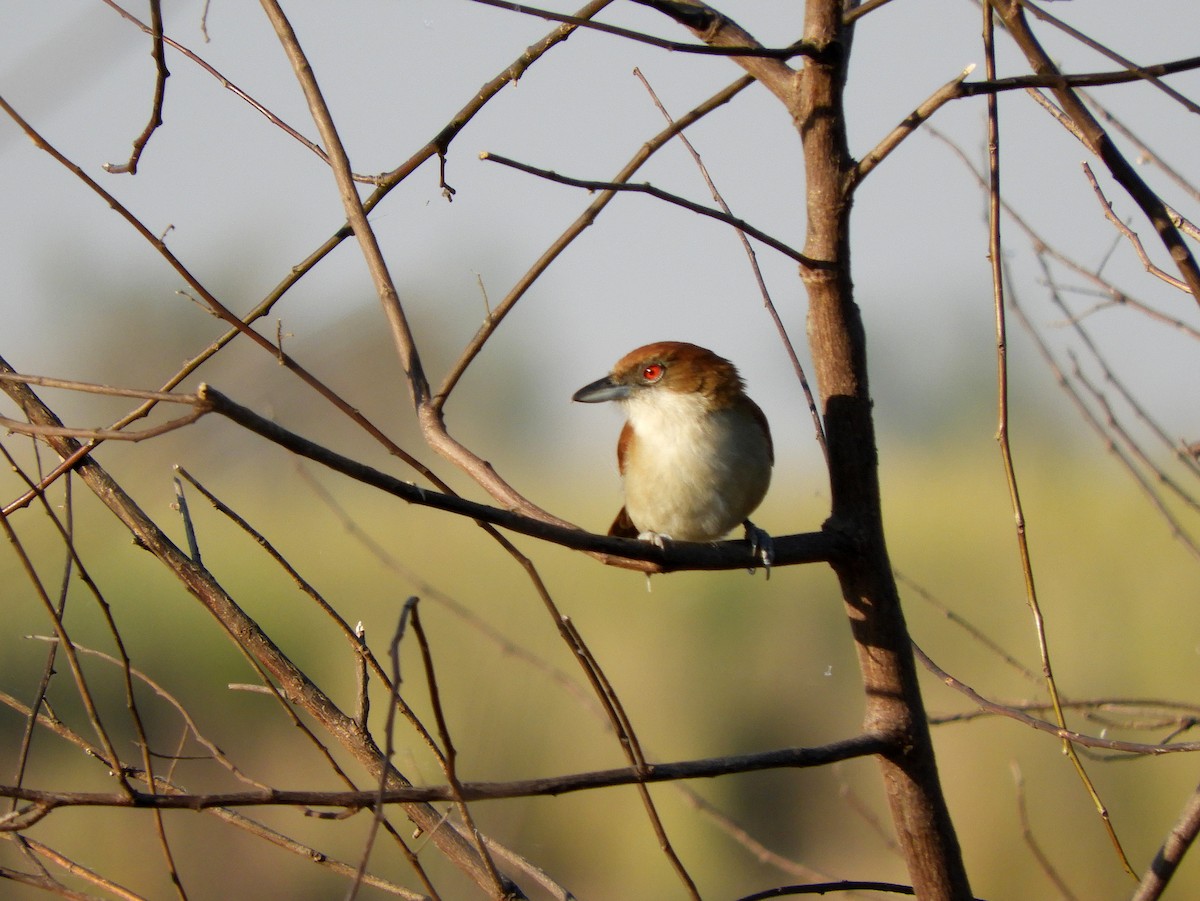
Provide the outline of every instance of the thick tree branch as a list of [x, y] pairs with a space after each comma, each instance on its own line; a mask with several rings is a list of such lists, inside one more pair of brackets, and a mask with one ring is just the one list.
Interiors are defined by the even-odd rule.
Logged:
[[[762, 48], [761, 43], [731, 19], [699, 0], [634, 0], [642, 5], [655, 9], [690, 30], [709, 46], [721, 48]], [[790, 107], [796, 100], [799, 77], [797, 71], [780, 59], [740, 55], [734, 57], [735, 62]], [[830, 48], [813, 44], [805, 38], [806, 54], [826, 54]]]
[[[916, 893], [923, 898], [956, 901], [972, 897], [954, 829], [940, 785], [913, 656], [884, 537], [874, 427], [867, 376], [865, 331], [853, 296], [850, 262], [849, 219], [855, 164], [848, 150], [843, 95], [851, 30], [844, 22], [841, 0], [807, 0], [803, 40], [813, 51], [799, 74], [779, 61], [734, 59], [762, 81], [784, 103], [798, 129], [804, 152], [808, 223], [804, 255], [817, 264], [799, 270], [809, 294], [809, 338], [821, 395], [829, 454], [833, 508], [827, 528], [845, 536], [855, 552], [834, 562], [857, 646], [867, 703], [864, 731], [895, 730], [905, 737], [900, 746], [880, 759], [894, 824]], [[755, 41], [731, 20], [696, 0], [640, 0], [682, 23], [707, 42], [749, 44]]]

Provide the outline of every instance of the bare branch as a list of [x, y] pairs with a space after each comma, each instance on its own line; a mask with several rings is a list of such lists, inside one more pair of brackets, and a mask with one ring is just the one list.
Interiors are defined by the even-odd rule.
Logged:
[[[739, 54], [732, 59], [791, 109], [795, 104], [799, 88], [798, 73], [781, 59], [748, 56], [741, 52], [747, 47], [760, 48], [761, 44], [733, 20], [699, 0], [634, 0], [641, 4], [657, 10], [691, 31], [709, 46], [719, 48], [738, 48]], [[806, 47], [806, 56], [813, 58], [826, 58], [831, 51], [828, 45], [815, 43], [806, 34], [798, 46]]]
[[[1077, 125], [1087, 146], [1104, 162], [1113, 176], [1131, 196], [1151, 222], [1183, 277], [1195, 302], [1200, 305], [1200, 269], [1161, 200], [1120, 152], [1111, 139], [1080, 98], [1070, 87], [1064, 85], [1052, 88], [1063, 110]], [[1052, 78], [1061, 76], [1058, 69], [1030, 29], [1024, 15], [1022, 3], [1017, 0], [997, 0], [992, 6], [998, 13], [1037, 74]]]
[[507, 0], [471, 0], [476, 3], [566, 24], [617, 36], [675, 52], [714, 56], [738, 56], [772, 58], [784, 60], [808, 54], [812, 51], [801, 41], [784, 48], [767, 48], [751, 44], [743, 46], [718, 46], [681, 43], [586, 18], [559, 13]]
[[1111, 203], [1105, 195], [1089, 165], [1085, 162], [1082, 167], [1086, 177], [1100, 203], [1105, 216], [1131, 245], [1148, 272], [1171, 286], [1186, 292], [1189, 288], [1183, 281], [1170, 275], [1154, 264], [1150, 259], [1140, 239], [1135, 232], [1116, 216]]
[[976, 68], [972, 63], [958, 75], [945, 84], [920, 105], [872, 150], [861, 159], [852, 174], [850, 189], [855, 189], [869, 173], [893, 151], [897, 148], [902, 141], [914, 132], [942, 106], [952, 100], [964, 96], [963, 81]]
[[1096, 748], [1145, 756], [1155, 756], [1174, 753], [1187, 753], [1200, 751], [1200, 742], [1176, 742], [1161, 744], [1131, 742], [1080, 733], [1031, 716], [1019, 708], [991, 701], [941, 668], [919, 647], [914, 644], [914, 650], [922, 665], [946, 685], [964, 695], [986, 712], [1012, 719], [1037, 730], [1048, 733], [1073, 746]]
[[[684, 779], [705, 778], [784, 768], [813, 768], [843, 760], [886, 753], [892, 745], [892, 739], [878, 735], [866, 734], [826, 745], [809, 748], [789, 748], [763, 752], [587, 772], [563, 776], [501, 782], [461, 782], [462, 800], [474, 802], [519, 797], [551, 796], [606, 787], [657, 783]], [[0, 784], [0, 797], [9, 797], [54, 808], [79, 806], [104, 807], [156, 807], [162, 809], [201, 810], [216, 807], [278, 806], [315, 806], [370, 810], [378, 799], [384, 804], [453, 801], [455, 792], [448, 786], [390, 786], [380, 797], [374, 789], [359, 791], [318, 791], [262, 790], [201, 794], [150, 794], [136, 791], [131, 798], [119, 793], [87, 792], [50, 792]]]
[[[659, 571], [667, 572], [678, 569], [746, 569], [753, 566], [754, 558], [744, 541], [728, 541], [711, 543], [669, 542], [662, 549], [649, 542], [595, 535], [574, 527], [528, 517], [516, 512], [483, 505], [449, 494], [428, 490], [381, 472], [300, 437], [234, 402], [208, 385], [200, 385], [199, 398], [214, 411], [290, 451], [411, 503], [455, 513], [574, 549], [601, 554], [604, 562], [617, 563], [618, 559], [655, 562]], [[775, 537], [775, 566], [803, 563], [828, 562], [839, 557], [842, 551], [842, 541], [832, 533], [818, 532]]]
[[1182, 813], [1142, 877], [1137, 890], [1130, 901], [1155, 901], [1162, 896], [1175, 873], [1184, 856], [1193, 844], [1200, 829], [1200, 787], [1190, 797]]
[[[737, 235], [746, 254], [766, 310], [774, 324], [790, 360], [807, 403], [813, 423], [815, 436], [828, 465], [828, 451], [820, 416], [808, 379], [791, 339], [768, 289], [753, 248], [743, 231], [739, 229]], [[692, 157], [714, 200], [726, 215], [732, 215], [732, 211], [717, 188], [699, 153], [684, 133], [680, 131], [678, 138]], [[646, 88], [656, 106], [670, 125], [674, 123], [671, 116], [640, 70], [635, 69], [634, 73]]]
[[[149, 140], [157, 128], [163, 124], [162, 113], [165, 96], [166, 81], [170, 74], [166, 65], [164, 49], [163, 23], [161, 7], [161, 0], [150, 0], [151, 24], [148, 31], [152, 39], [152, 55], [155, 65], [155, 84], [150, 118], [142, 133], [135, 139], [131, 155], [125, 164], [105, 164], [104, 168], [107, 172], [117, 174], [136, 174], [139, 161]], [[110, 0], [103, 0], [115, 9], [120, 9]]]
[[[147, 25], [111, 0], [102, 0], [125, 19], [147, 34], [171, 47], [186, 58], [200, 67], [219, 82], [223, 87], [248, 104], [270, 122], [307, 148], [328, 165], [328, 156], [322, 147], [307, 138], [238, 86], [198, 55], [182, 44], [162, 33], [161, 15], [155, 26]], [[357, 175], [353, 176], [357, 182], [377, 185], [381, 182], [382, 176]], [[106, 171], [124, 171], [125, 167], [106, 167]], [[156, 96], [157, 108], [161, 112], [161, 98]], [[157, 10], [160, 0], [156, 0], [151, 9]], [[157, 124], [162, 125], [161, 117]], [[140, 155], [140, 149], [135, 151]]]
[[[92, 457], [77, 463], [77, 471], [85, 483], [133, 534], [140, 545], [152, 553], [180, 581], [231, 634], [239, 636], [239, 644], [286, 689], [290, 701], [302, 707], [376, 778], [381, 768], [389, 769], [389, 784], [398, 785], [408, 783], [400, 773], [387, 767], [372, 739], [358, 730], [352, 717], [344, 713], [301, 671], [238, 605], [208, 571], [194, 565]], [[475, 851], [455, 827], [442, 828], [441, 814], [427, 805], [414, 804], [404, 808], [410, 818], [430, 832], [432, 839], [448, 858], [476, 878], [483, 878]], [[62, 425], [26, 385], [0, 382], [0, 387], [21, 406], [28, 419], [39, 424]], [[48, 437], [47, 442], [64, 458], [78, 451], [77, 443], [67, 437]], [[0, 358], [0, 370], [12, 371], [7, 362]]]
[[[433, 399], [434, 406], [440, 409], [470, 364], [513, 307], [556, 258], [589, 226], [616, 195], [615, 189], [602, 192], [551, 245], [519, 280], [498, 305], [489, 311], [483, 324], [448, 373]], [[754, 81], [746, 75], [724, 88], [677, 120], [670, 126], [643, 143], [614, 179], [613, 183], [625, 183], [645, 162], [674, 136], [731, 100]]]
[[593, 191], [632, 192], [645, 194], [730, 225], [807, 267], [814, 267], [820, 264], [742, 220], [723, 210], [706, 207], [646, 183], [609, 182], [579, 179], [529, 165], [489, 152], [480, 152], [480, 159], [496, 163], [558, 183]]

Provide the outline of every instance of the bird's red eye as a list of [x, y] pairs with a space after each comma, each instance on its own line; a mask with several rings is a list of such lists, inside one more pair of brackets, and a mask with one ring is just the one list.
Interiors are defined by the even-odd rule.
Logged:
[[645, 366], [641, 373], [643, 381], [650, 383], [656, 382], [661, 379], [665, 371], [665, 367], [659, 363], [652, 363]]

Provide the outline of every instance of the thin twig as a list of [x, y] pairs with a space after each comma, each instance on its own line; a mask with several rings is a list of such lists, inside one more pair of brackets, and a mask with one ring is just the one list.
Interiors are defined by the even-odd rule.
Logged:
[[[201, 57], [184, 45], [162, 33], [161, 16], [156, 26], [146, 24], [111, 0], [101, 0], [107, 5], [136, 27], [175, 50], [212, 76], [226, 89], [245, 102], [269, 121], [312, 152], [324, 162], [329, 163], [328, 156], [320, 146], [306, 137], [234, 83]], [[354, 174], [355, 181], [362, 183], [378, 185], [384, 177]], [[105, 166], [107, 171], [124, 171], [122, 167]], [[161, 113], [161, 99], [158, 97], [158, 109]], [[153, 5], [156, 9], [159, 4], [157, 0]]]
[[[575, 655], [605, 709], [623, 750], [633, 769], [640, 773], [647, 771], [647, 764], [631, 722], [613, 687], [572, 620], [560, 615], [561, 631], [572, 646]], [[638, 792], [661, 849], [689, 895], [698, 901], [700, 896], [694, 881], [674, 849], [646, 785], [638, 784]]]
[[1179, 290], [1188, 291], [1187, 286], [1182, 280], [1170, 275], [1152, 262], [1137, 234], [1116, 215], [1111, 204], [1097, 180], [1089, 164], [1084, 162], [1082, 168], [1087, 179], [1097, 197], [1105, 216], [1132, 246], [1147, 272]]
[[[491, 308], [479, 329], [446, 375], [434, 396], [433, 403], [440, 410], [468, 367], [513, 307], [562, 252], [589, 227], [617, 194], [614, 189], [601, 192], [573, 222], [559, 235], [509, 291], [500, 303]], [[681, 117], [673, 124], [641, 144], [633, 156], [613, 178], [613, 182], [624, 183], [648, 160], [675, 135], [727, 103], [753, 83], [753, 79], [746, 75], [728, 85]]]
[[[1011, 719], [1037, 730], [1056, 736], [1064, 742], [1072, 745], [1145, 756], [1156, 756], [1175, 753], [1190, 753], [1200, 751], [1200, 742], [1140, 743], [1089, 735], [1061, 727], [1056, 724], [1031, 716], [1022, 709], [992, 701], [941, 668], [914, 643], [913, 650], [921, 664], [947, 686], [961, 693], [986, 712]], [[1053, 705], [1048, 708], [1053, 712]]]
[[[1066, 733], [1066, 723], [1052, 667], [1044, 620], [1039, 602], [1029, 546], [1024, 512], [1009, 435], [1009, 377], [1003, 248], [1001, 239], [1000, 166], [998, 107], [996, 97], [992, 94], [988, 99], [989, 242], [988, 246], [993, 286], [997, 361], [997, 437], [1014, 519], [1019, 558], [1027, 602], [1033, 621], [1044, 680], [1059, 728]], [[1104, 805], [1070, 740], [1063, 737], [1062, 747], [1094, 804], [1121, 863], [1130, 876], [1136, 878]], [[988, 78], [995, 78], [994, 22], [992, 0], [983, 0], [985, 58]]]
[[970, 64], [960, 74], [946, 83], [909, 114], [900, 124], [858, 162], [851, 179], [851, 190], [856, 189], [868, 175], [910, 135], [934, 115], [936, 111], [950, 101], [965, 96], [962, 89], [964, 79], [974, 71], [976, 65]]
[[785, 60], [814, 53], [813, 49], [801, 41], [783, 48], [767, 48], [756, 45], [714, 47], [709, 45], [677, 42], [641, 32], [572, 15], [560, 13], [508, 0], [472, 0], [477, 3], [510, 11], [613, 35], [675, 52], [702, 55], [759, 57]]
[[[817, 441], [828, 464], [828, 450], [819, 411], [803, 367], [789, 335], [768, 290], [754, 250], [744, 232], [737, 229], [736, 233], [745, 252], [765, 307], [775, 326], [796, 374], [810, 412]], [[708, 170], [699, 154], [684, 132], [680, 131], [677, 137], [692, 157], [714, 200], [726, 214], [732, 216], [732, 211], [717, 188]], [[634, 74], [639, 79], [666, 120], [669, 126], [674, 124], [674, 120], [640, 70], [635, 67]]]
[[1160, 76], [1190, 69], [1200, 67], [1200, 56], [1177, 62], [1183, 68], [1168, 68], [1164, 66], [1142, 67], [1074, 28], [1067, 23], [1034, 4], [1031, 0], [1015, 0], [1023, 7], [1028, 10], [1037, 18], [1050, 24], [1084, 45], [1119, 64], [1139, 79], [1148, 81], [1156, 88], [1181, 105], [1190, 113], [1200, 114], [1200, 106], [1160, 80]]
[[[1161, 199], [1125, 157], [1074, 90], [1064, 83], [1052, 88], [1062, 110], [1077, 126], [1087, 147], [1102, 160], [1114, 178], [1137, 204], [1152, 224], [1187, 285], [1195, 303], [1200, 304], [1200, 266], [1172, 220]], [[996, 9], [1011, 35], [1035, 72], [1047, 77], [1059, 77], [1061, 73], [1029, 27], [1023, 12], [1025, 0], [989, 0], [988, 7]]]
[[[135, 139], [130, 157], [125, 164], [104, 164], [105, 171], [116, 174], [136, 174], [139, 161], [144, 150], [155, 130], [163, 124], [162, 113], [165, 96], [166, 81], [170, 74], [165, 61], [163, 25], [161, 0], [149, 0], [151, 24], [147, 30], [152, 40], [152, 55], [155, 65], [155, 84], [150, 118], [142, 133]], [[116, 6], [107, 0], [111, 6]]]
[[460, 790], [461, 786], [457, 768], [457, 752], [452, 739], [443, 708], [430, 646], [420, 620], [419, 610], [414, 598], [411, 616], [412, 627], [418, 643], [426, 679], [427, 689], [442, 747], [440, 762], [449, 787], [454, 794], [455, 805], [483, 861], [490, 871], [494, 881], [494, 889], [498, 896], [502, 896], [504, 891], [504, 881], [494, 862], [485, 837], [478, 827], [465, 800], [461, 796]]
[[491, 152], [483, 152], [479, 155], [481, 160], [493, 162], [554, 182], [591, 191], [607, 191], [641, 193], [728, 224], [808, 268], [822, 268], [822, 264], [808, 257], [781, 241], [765, 233], [748, 223], [721, 210], [703, 206], [647, 183], [626, 183], [580, 179], [564, 175], [517, 161]]
[[1076, 897], [1057, 870], [1036, 839], [1029, 817], [1026, 799], [1024, 777], [1018, 765], [1014, 762], [1011, 766], [1015, 785], [1017, 805], [1023, 840], [1041, 869], [1066, 901], [1076, 901]]
[[[1094, 285], [1103, 296], [1110, 298], [1113, 304], [1134, 309], [1155, 321], [1167, 326], [1194, 340], [1200, 341], [1200, 330], [1180, 318], [1167, 315], [1121, 290], [1116, 286], [1100, 277], [1092, 270], [1080, 264], [1055, 247], [1038, 232], [1032, 226], [1011, 204], [1001, 198], [1001, 206], [1007, 216], [1026, 236], [1037, 252], [1044, 253], [1078, 276]], [[932, 125], [926, 125], [926, 133], [943, 143], [964, 166], [986, 193], [987, 180], [960, 146]], [[1031, 96], [1049, 112], [1061, 115], [1060, 111], [1038, 92], [1031, 92]]]

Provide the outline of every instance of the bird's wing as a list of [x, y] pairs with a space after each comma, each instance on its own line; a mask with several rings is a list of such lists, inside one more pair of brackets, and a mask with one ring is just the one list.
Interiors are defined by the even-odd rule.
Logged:
[[632, 441], [634, 432], [633, 428], [629, 421], [626, 421], [620, 434], [617, 446], [617, 459], [619, 471], [623, 476], [625, 471], [627, 451], [629, 445]]
[[749, 406], [751, 413], [760, 425], [766, 437], [769, 458], [772, 465], [775, 463], [774, 454], [773, 443], [768, 422], [766, 417], [762, 410], [754, 401], [747, 397], [746, 400]]
[[614, 537], [633, 538], [637, 538], [640, 534], [638, 529], [632, 522], [624, 505], [620, 510], [609, 529], [608, 535]]

